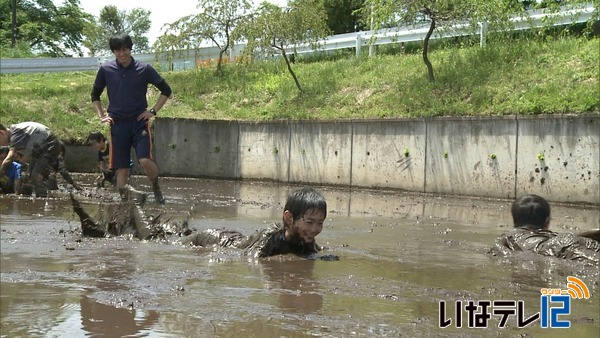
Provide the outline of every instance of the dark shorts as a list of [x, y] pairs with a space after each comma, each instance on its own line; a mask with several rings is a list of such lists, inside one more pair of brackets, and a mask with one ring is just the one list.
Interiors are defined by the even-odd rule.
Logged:
[[135, 148], [137, 159], [147, 158], [152, 159], [151, 153], [152, 147], [152, 142], [150, 129], [147, 121], [142, 120], [140, 121], [115, 121], [111, 127], [111, 139], [110, 146], [111, 164], [108, 166], [115, 169], [121, 169], [130, 168], [131, 147]]

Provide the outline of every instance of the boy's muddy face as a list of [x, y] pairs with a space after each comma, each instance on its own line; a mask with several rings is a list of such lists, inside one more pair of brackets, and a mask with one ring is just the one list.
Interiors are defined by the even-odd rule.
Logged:
[[310, 243], [314, 242], [315, 237], [322, 231], [323, 225], [325, 219], [325, 215], [323, 211], [313, 209], [309, 209], [303, 216], [298, 219], [294, 221], [294, 226], [293, 226], [295, 238], [301, 239], [304, 243]]
[[98, 151], [102, 150], [103, 146], [103, 144], [101, 142], [91, 141], [90, 142], [91, 147]]

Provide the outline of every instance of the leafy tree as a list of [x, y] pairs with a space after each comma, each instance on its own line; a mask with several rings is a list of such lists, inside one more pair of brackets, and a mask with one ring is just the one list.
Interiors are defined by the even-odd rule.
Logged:
[[[512, 24], [509, 19], [513, 15], [520, 14], [526, 17], [524, 10], [531, 8], [547, 8], [556, 11], [563, 5], [574, 5], [588, 2], [588, 0], [499, 0], [492, 1], [485, 0], [366, 0], [361, 12], [363, 20], [373, 18], [375, 28], [398, 26], [407, 26], [429, 23], [429, 29], [423, 42], [423, 60], [427, 67], [430, 83], [435, 81], [433, 68], [428, 57], [429, 40], [435, 29], [443, 30], [456, 23], [467, 23], [474, 32], [478, 27], [479, 22], [487, 22], [490, 31], [508, 29]], [[550, 26], [553, 21], [549, 20], [545, 23]]]
[[155, 47], [157, 51], [192, 50], [198, 48], [208, 40], [215, 44], [219, 49], [219, 56], [217, 66], [217, 73], [220, 77], [222, 73], [222, 63], [224, 54], [232, 47], [235, 41], [235, 36], [234, 31], [246, 18], [250, 14], [251, 4], [248, 0], [199, 0], [198, 8], [203, 10], [198, 14], [194, 14], [183, 17], [173, 23], [165, 25], [165, 32], [157, 41]]
[[0, 0], [0, 48], [4, 49], [13, 47], [12, 24], [13, 3], [16, 3], [15, 45], [19, 45], [20, 53], [2, 53], [6, 54], [23, 54], [22, 49], [25, 44], [29, 46], [32, 55], [43, 55], [55, 57], [60, 56], [82, 55], [81, 46], [84, 27], [88, 24], [92, 17], [81, 10], [79, 0], [66, 0], [62, 6], [56, 6], [52, 0], [20, 0], [16, 1], [8, 0]]
[[123, 10], [119, 10], [115, 5], [109, 5], [102, 8], [97, 21], [94, 19], [93, 23], [87, 26], [85, 30], [86, 38], [83, 45], [89, 50], [91, 55], [110, 55], [111, 53], [108, 43], [111, 36], [116, 33], [126, 33], [130, 35], [132, 39], [134, 49], [139, 53], [150, 51], [148, 38], [144, 35], [149, 31], [151, 23], [150, 20], [150, 11], [140, 8], [135, 8], [129, 11]]
[[11, 48], [5, 47], [7, 48], [0, 48], [0, 58], [32, 58], [37, 57], [32, 51], [28, 43], [18, 43], [15, 47]]
[[321, 0], [324, 8], [327, 13], [327, 25], [333, 34], [340, 34], [364, 30], [365, 28], [364, 22], [360, 20], [356, 11], [363, 7], [364, 0]]
[[423, 59], [428, 71], [429, 82], [435, 82], [433, 67], [428, 57], [429, 41], [435, 29], [443, 29], [449, 25], [461, 22], [470, 24], [473, 30], [477, 30], [477, 23], [484, 20], [493, 25], [507, 22], [509, 13], [517, 10], [516, 2], [512, 0], [498, 0], [494, 1], [482, 0], [365, 0], [365, 5], [361, 10], [364, 18], [373, 18], [375, 29], [388, 25], [397, 26], [417, 25], [426, 22], [430, 25], [423, 43]]
[[244, 25], [242, 32], [248, 41], [244, 49], [245, 54], [253, 55], [257, 52], [269, 55], [275, 50], [280, 53], [286, 64], [289, 72], [293, 78], [299, 91], [303, 91], [296, 75], [291, 66], [290, 57], [288, 53], [289, 48], [295, 49], [303, 44], [309, 44], [315, 50], [318, 46], [318, 41], [330, 34], [327, 24], [327, 16], [320, 0], [297, 0], [288, 2], [289, 7], [282, 8], [264, 1], [251, 19]]

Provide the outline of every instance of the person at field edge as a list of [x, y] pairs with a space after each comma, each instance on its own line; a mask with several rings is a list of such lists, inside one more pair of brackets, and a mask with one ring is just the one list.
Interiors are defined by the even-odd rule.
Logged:
[[101, 175], [97, 177], [96, 181], [97, 187], [104, 187], [104, 183], [108, 182], [113, 185], [117, 184], [116, 183], [113, 168], [110, 167], [110, 145], [103, 134], [97, 131], [90, 133], [87, 139], [87, 143], [98, 152], [98, 163]]
[[[21, 176], [22, 178], [21, 164], [16, 161], [12, 161], [5, 175], [0, 176], [0, 191], [3, 193], [13, 193], [19, 196], [21, 189]], [[9, 153], [9, 146], [0, 146], [0, 162], [1, 164]]]
[[[165, 201], [158, 182], [159, 171], [151, 156], [152, 139], [149, 124], [150, 119], [156, 116], [173, 92], [168, 84], [151, 65], [136, 60], [130, 55], [133, 44], [130, 36], [126, 34], [115, 34], [109, 40], [109, 46], [115, 56], [115, 60], [110, 60], [101, 65], [96, 76], [91, 94], [91, 98], [94, 110], [103, 123], [109, 123], [111, 135], [112, 166], [116, 171], [116, 184], [123, 198], [127, 198], [127, 185], [130, 168], [130, 148], [134, 147], [140, 164], [151, 183], [156, 202], [163, 205]], [[156, 103], [148, 109], [147, 94], [148, 83], [154, 85], [161, 93]], [[109, 103], [105, 113], [100, 98], [102, 92], [106, 87]]]
[[490, 249], [490, 254], [505, 256], [514, 251], [528, 251], [547, 256], [552, 256], [570, 260], [581, 261], [585, 263], [597, 264], [600, 259], [600, 244], [597, 240], [600, 230], [589, 231], [578, 235], [570, 233], [557, 233], [549, 230], [551, 208], [549, 204], [543, 197], [529, 193], [519, 198], [512, 203], [511, 210], [514, 226], [512, 230], [506, 234], [501, 235], [496, 241], [494, 247]]
[[60, 151], [60, 145], [58, 140], [49, 128], [42, 124], [35, 122], [21, 122], [23, 123], [13, 124], [7, 129], [4, 125], [0, 124], [0, 146], [9, 146], [9, 152], [0, 166], [0, 176], [5, 175], [15, 159], [19, 158], [22, 164], [28, 164], [27, 172], [37, 197], [47, 197], [48, 188], [46, 182], [49, 176], [52, 171], [57, 171], [58, 158]]
[[191, 246], [214, 246], [222, 248], [230, 247], [243, 250], [245, 254], [261, 257], [292, 253], [301, 256], [307, 256], [318, 253], [321, 249], [315, 242], [315, 237], [321, 233], [327, 213], [327, 205], [323, 196], [315, 189], [310, 186], [293, 191], [287, 199], [283, 213], [283, 224], [273, 223], [269, 228], [260, 230], [249, 236], [245, 236], [238, 232], [221, 229], [213, 229], [192, 233], [182, 238], [179, 243]]

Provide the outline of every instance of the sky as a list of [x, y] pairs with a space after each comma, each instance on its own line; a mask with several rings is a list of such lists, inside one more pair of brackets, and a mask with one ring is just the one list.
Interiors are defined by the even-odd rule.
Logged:
[[[105, 6], [109, 5], [113, 5], [122, 10], [131, 10], [134, 8], [139, 7], [150, 11], [151, 28], [147, 34], [150, 47], [161, 34], [161, 28], [164, 24], [171, 23], [184, 16], [199, 12], [197, 9], [198, 0], [120, 0], [80, 0], [80, 4], [83, 11], [98, 17], [101, 9]], [[287, 0], [269, 0], [269, 2], [282, 6], [287, 5]], [[54, 0], [55, 4], [60, 4], [64, 1], [58, 0]], [[254, 0], [255, 5], [263, 1]]]

